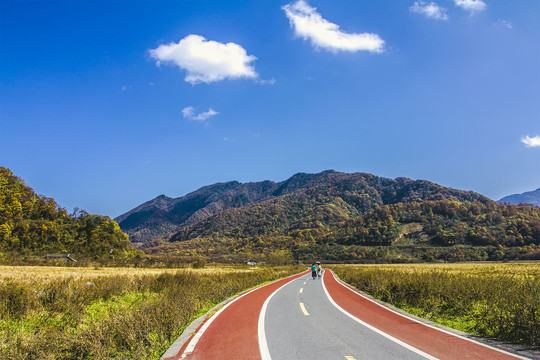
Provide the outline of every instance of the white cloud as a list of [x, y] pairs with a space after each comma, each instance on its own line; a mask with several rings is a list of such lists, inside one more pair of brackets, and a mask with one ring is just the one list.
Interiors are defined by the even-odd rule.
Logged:
[[317, 48], [323, 48], [332, 52], [343, 51], [347, 51], [354, 52], [364, 50], [376, 53], [380, 53], [384, 51], [384, 42], [377, 34], [369, 33], [355, 34], [357, 33], [346, 33], [340, 30], [339, 26], [326, 20], [318, 13], [316, 8], [312, 7], [304, 0], [299, 0], [294, 3], [288, 4], [282, 7], [286, 14], [294, 31], [296, 36], [311, 41], [312, 45]]
[[526, 145], [524, 146], [531, 147], [540, 147], [540, 136], [530, 137], [528, 135], [526, 136], [521, 138], [521, 142]]
[[259, 83], [263, 85], [273, 85], [275, 84], [275, 80], [276, 79], [272, 78], [268, 80], [260, 80]]
[[193, 106], [189, 106], [181, 110], [184, 117], [190, 120], [192, 120], [202, 122], [206, 122], [209, 118], [219, 114], [220, 113], [215, 111], [211, 108], [209, 108], [209, 110], [205, 112], [200, 113], [196, 115], [195, 110]]
[[455, 5], [462, 8], [463, 9], [470, 12], [471, 14], [478, 11], [482, 11], [486, 9], [487, 6], [485, 2], [481, 0], [454, 0]]
[[505, 27], [509, 29], [512, 29], [513, 27], [512, 22], [507, 20], [506, 20], [501, 19], [497, 20], [495, 24], [501, 26]]
[[209, 83], [227, 79], [249, 78], [256, 79], [258, 76], [252, 64], [258, 58], [247, 54], [246, 50], [240, 45], [230, 42], [225, 44], [210, 40], [206, 40], [203, 36], [190, 34], [177, 43], [172, 42], [168, 44], [160, 45], [158, 48], [149, 50], [150, 56], [156, 60], [156, 64], [159, 68], [164, 62], [171, 62], [187, 72], [185, 81], [194, 84], [202, 82]]
[[412, 12], [422, 14], [429, 18], [432, 18], [438, 20], [448, 20], [449, 17], [446, 13], [447, 9], [440, 6], [434, 2], [429, 3], [429, 4], [423, 1], [417, 1], [408, 9]]

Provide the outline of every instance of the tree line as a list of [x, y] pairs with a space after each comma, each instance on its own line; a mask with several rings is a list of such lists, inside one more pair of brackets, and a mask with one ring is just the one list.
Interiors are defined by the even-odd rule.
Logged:
[[39, 255], [49, 253], [70, 253], [95, 258], [102, 256], [113, 257], [123, 256], [128, 257], [134, 256], [136, 252], [129, 241], [128, 236], [121, 231], [117, 223], [105, 216], [89, 214], [85, 211], [75, 211], [71, 214], [59, 206], [54, 199], [38, 195], [20, 178], [16, 176], [8, 169], [0, 166], [0, 250], [8, 253], [29, 254]]

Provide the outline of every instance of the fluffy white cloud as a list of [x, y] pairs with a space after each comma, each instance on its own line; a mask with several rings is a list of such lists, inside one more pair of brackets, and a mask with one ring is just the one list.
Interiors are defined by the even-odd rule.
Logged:
[[524, 146], [531, 147], [540, 147], [540, 136], [530, 137], [528, 135], [526, 136], [521, 138], [521, 142], [526, 145]]
[[204, 122], [209, 119], [209, 118], [219, 114], [219, 113], [215, 111], [211, 108], [210, 107], [208, 111], [200, 113], [196, 115], [195, 110], [193, 106], [189, 106], [181, 110], [184, 117], [190, 120], [196, 120], [194, 121]]
[[194, 84], [202, 82], [209, 83], [227, 79], [251, 78], [255, 80], [258, 76], [252, 64], [257, 58], [247, 54], [246, 50], [240, 45], [230, 42], [225, 44], [210, 40], [206, 40], [203, 36], [190, 34], [177, 43], [172, 42], [168, 44], [160, 45], [158, 48], [149, 50], [151, 57], [155, 59], [158, 67], [163, 62], [170, 62], [175, 64], [188, 72], [184, 81]]
[[377, 34], [367, 33], [358, 34], [352, 33], [346, 33], [340, 30], [339, 26], [326, 20], [318, 13], [316, 8], [312, 7], [304, 0], [299, 0], [294, 3], [288, 4], [282, 7], [286, 14], [290, 22], [291, 27], [294, 28], [295, 35], [305, 40], [309, 39], [314, 47], [321, 48], [334, 52], [341, 51], [347, 51], [354, 52], [364, 50], [376, 53], [384, 52], [384, 42]]
[[446, 13], [447, 9], [440, 6], [434, 2], [428, 4], [423, 1], [417, 1], [409, 8], [411, 12], [422, 14], [429, 18], [440, 20], [448, 20], [449, 17]]
[[472, 13], [485, 10], [487, 6], [485, 2], [481, 0], [454, 0], [455, 5], [462, 8], [463, 9]]

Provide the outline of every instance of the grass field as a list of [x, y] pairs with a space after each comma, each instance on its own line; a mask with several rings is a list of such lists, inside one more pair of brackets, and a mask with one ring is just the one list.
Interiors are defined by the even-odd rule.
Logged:
[[[19, 283], [31, 283], [37, 281], [71, 278], [88, 279], [97, 277], [126, 276], [130, 276], [135, 277], [145, 275], [173, 274], [178, 272], [179, 268], [144, 268], [122, 267], [84, 267], [50, 266], [4, 266], [0, 265], [0, 285], [15, 281]], [[187, 272], [192, 272], [198, 274], [220, 274], [246, 272], [256, 272], [261, 267], [251, 266], [244, 266], [224, 264], [217, 264], [215, 265], [207, 265], [203, 268], [199, 269], [195, 269], [187, 267], [179, 270]]]
[[158, 359], [161, 355], [191, 321], [215, 305], [235, 294], [259, 284], [299, 272], [305, 267], [253, 267], [220, 265], [196, 269], [81, 268], [65, 267], [0, 267], [0, 359]]
[[429, 264], [361, 265], [338, 265], [330, 267], [342, 280], [375, 297], [413, 314], [468, 333], [495, 338], [540, 348], [540, 262], [523, 263], [475, 263]]

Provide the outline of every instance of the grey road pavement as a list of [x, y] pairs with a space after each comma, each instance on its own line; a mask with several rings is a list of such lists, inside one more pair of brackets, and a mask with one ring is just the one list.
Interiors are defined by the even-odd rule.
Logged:
[[321, 279], [312, 280], [310, 276], [304, 276], [286, 285], [273, 296], [268, 304], [265, 316], [265, 331], [269, 352], [272, 360], [371, 360], [375, 359], [386, 360], [392, 359], [409, 360], [425, 360], [425, 358], [353, 320], [338, 310], [330, 301], [324, 291]]

